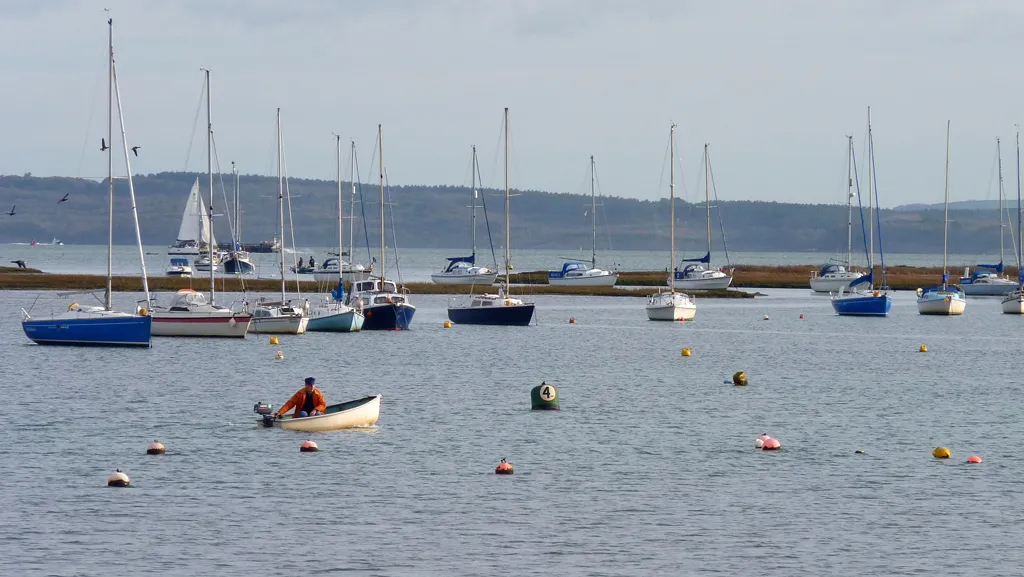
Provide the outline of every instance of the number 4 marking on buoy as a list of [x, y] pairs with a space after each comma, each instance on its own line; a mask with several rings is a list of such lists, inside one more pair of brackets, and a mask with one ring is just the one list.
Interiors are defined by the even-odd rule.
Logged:
[[544, 385], [541, 389], [540, 394], [541, 398], [546, 401], [551, 401], [556, 397], [557, 393], [556, 389], [550, 385]]

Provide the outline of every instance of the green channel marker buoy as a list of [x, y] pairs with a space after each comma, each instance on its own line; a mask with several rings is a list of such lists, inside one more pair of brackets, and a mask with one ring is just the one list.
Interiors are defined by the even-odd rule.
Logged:
[[534, 410], [560, 410], [558, 390], [555, 386], [543, 382], [538, 386], [534, 387], [531, 391], [531, 408]]

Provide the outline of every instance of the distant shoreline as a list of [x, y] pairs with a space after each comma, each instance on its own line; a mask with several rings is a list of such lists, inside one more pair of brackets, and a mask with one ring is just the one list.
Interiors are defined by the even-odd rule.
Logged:
[[[649, 290], [666, 287], [667, 271], [620, 272], [619, 287], [559, 287], [547, 285], [547, 270], [510, 274], [512, 284], [523, 285], [521, 293], [541, 295], [644, 296]], [[780, 288], [809, 289], [809, 278], [819, 267], [813, 265], [777, 266], [738, 265], [733, 269], [734, 279], [732, 288], [727, 291], [695, 292], [696, 295], [708, 298], [750, 298], [756, 294], [737, 289]], [[106, 277], [101, 275], [53, 274], [31, 269], [0, 267], [0, 290], [88, 290], [101, 289], [106, 286]], [[941, 268], [898, 266], [887, 268], [887, 285], [894, 290], [912, 290], [941, 283]], [[151, 291], [174, 291], [186, 288], [204, 290], [210, 285], [207, 278], [186, 279], [162, 276], [152, 276], [147, 280]], [[410, 282], [403, 285], [413, 294], [469, 294], [474, 286], [442, 285], [426, 282]], [[243, 279], [244, 289], [251, 292], [276, 292], [280, 290], [280, 279]], [[113, 290], [119, 292], [140, 292], [142, 288], [141, 276], [115, 276], [112, 282]], [[243, 286], [236, 277], [224, 275], [216, 279], [217, 289], [227, 292], [243, 292]], [[299, 288], [309, 295], [322, 291], [324, 286], [314, 281], [299, 281]], [[1009, 278], [1016, 278], [1016, 268], [1007, 267], [1006, 274]], [[875, 279], [881, 282], [881, 271], [876, 266]], [[288, 279], [289, 290], [294, 290], [295, 281]], [[951, 273], [950, 282], [955, 283], [959, 277]], [[478, 292], [482, 287], [475, 287]]]

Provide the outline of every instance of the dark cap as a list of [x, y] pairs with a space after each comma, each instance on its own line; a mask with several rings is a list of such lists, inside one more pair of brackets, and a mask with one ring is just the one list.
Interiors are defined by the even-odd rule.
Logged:
[[307, 377], [304, 382], [305, 382], [306, 385], [311, 385], [315, 383], [315, 378], [313, 377]]

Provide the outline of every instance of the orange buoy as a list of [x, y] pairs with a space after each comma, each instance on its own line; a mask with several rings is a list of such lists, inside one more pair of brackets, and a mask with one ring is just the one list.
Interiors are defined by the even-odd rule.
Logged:
[[155, 439], [154, 442], [149, 445], [146, 452], [149, 455], [157, 455], [165, 453], [165, 446]]
[[976, 455], [972, 455], [967, 459], [967, 463], [982, 463], [982, 459], [980, 456]]
[[500, 463], [496, 466], [495, 470], [495, 474], [513, 474], [513, 468], [512, 464], [507, 462], [505, 458], [503, 458]]
[[570, 317], [569, 320], [569, 324], [575, 324], [576, 322], [576, 321], [575, 317]]
[[762, 447], [762, 450], [777, 450], [781, 449], [781, 445], [779, 441], [773, 438], [768, 438], [770, 439], [765, 440]]
[[310, 440], [305, 440], [300, 447], [300, 452], [314, 452], [318, 451], [318, 447], [316, 443]]
[[107, 482], [108, 487], [129, 487], [131, 482], [129, 477], [119, 469], [116, 469], [115, 472], [108, 477]]

